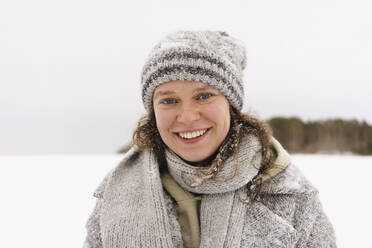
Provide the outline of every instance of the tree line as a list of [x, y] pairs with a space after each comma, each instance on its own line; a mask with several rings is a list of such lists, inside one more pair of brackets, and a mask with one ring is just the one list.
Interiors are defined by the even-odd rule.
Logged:
[[305, 122], [298, 118], [290, 118], [277, 117], [269, 119], [268, 122], [272, 128], [274, 137], [281, 143], [286, 150], [293, 153], [345, 153], [350, 152], [363, 155], [372, 155], [372, 126], [368, 125], [368, 123], [364, 121], [351, 120], [333, 119], [317, 121], [311, 121]]

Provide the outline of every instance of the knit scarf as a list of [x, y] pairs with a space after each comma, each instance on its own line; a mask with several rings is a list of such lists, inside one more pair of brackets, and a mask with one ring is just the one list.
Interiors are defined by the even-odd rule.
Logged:
[[[171, 225], [167, 210], [163, 189], [155, 156], [152, 152], [143, 152], [136, 160], [130, 161], [122, 161], [126, 165], [116, 170], [107, 189], [106, 195], [113, 196], [106, 200], [105, 213], [102, 218], [104, 247], [117, 247], [119, 241], [127, 247], [174, 247], [172, 240], [172, 234], [175, 230]], [[200, 247], [239, 247], [247, 209], [247, 205], [241, 200], [246, 194], [246, 184], [257, 174], [261, 159], [261, 144], [255, 136], [248, 136], [241, 141], [237, 156], [228, 159], [216, 178], [203, 181], [203, 176], [209, 177], [202, 168], [189, 165], [170, 150], [165, 151], [169, 173], [181, 187], [191, 192], [202, 194], [200, 210], [200, 226], [201, 234]], [[112, 230], [119, 232], [121, 237], [112, 234]]]

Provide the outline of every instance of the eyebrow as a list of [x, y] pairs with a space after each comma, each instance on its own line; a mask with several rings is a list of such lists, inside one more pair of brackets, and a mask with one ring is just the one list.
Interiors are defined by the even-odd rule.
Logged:
[[[169, 95], [176, 94], [176, 92], [175, 91], [167, 90], [163, 90], [165, 91], [158, 90], [160, 91], [156, 91], [154, 95], [154, 99], [158, 98], [159, 97]], [[211, 89], [215, 89], [214, 87], [207, 85], [209, 86], [203, 86], [199, 87], [192, 91], [194, 92], [192, 93], [199, 92]]]
[[199, 87], [192, 92], [198, 92], [207, 90], [212, 89], [216, 89], [214, 87], [207, 85], [208, 86], [203, 86]]
[[168, 90], [164, 91], [160, 91], [162, 90], [158, 91], [157, 91], [154, 96], [154, 99], [158, 98], [158, 97], [166, 95], [171, 95], [176, 93], [173, 91]]

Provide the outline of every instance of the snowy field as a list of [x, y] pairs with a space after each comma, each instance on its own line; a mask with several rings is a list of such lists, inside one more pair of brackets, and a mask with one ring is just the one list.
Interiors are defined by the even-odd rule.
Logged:
[[[33, 247], [44, 248], [70, 248], [81, 247], [85, 236], [85, 223], [95, 203], [95, 199], [92, 195], [93, 191], [106, 173], [120, 161], [123, 156], [115, 155], [79, 155], [51, 156], [0, 156], [0, 192], [1, 196], [0, 215], [0, 246], [8, 248]], [[343, 155], [294, 155], [293, 159], [298, 166], [320, 191], [320, 196], [325, 210], [335, 228], [339, 247], [348, 248], [352, 247], [365, 248], [372, 247], [371, 239], [372, 203], [370, 190], [372, 186], [372, 157], [349, 156]]]

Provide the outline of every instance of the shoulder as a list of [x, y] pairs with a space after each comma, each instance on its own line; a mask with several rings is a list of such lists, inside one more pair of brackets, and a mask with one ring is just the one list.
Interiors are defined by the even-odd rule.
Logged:
[[324, 211], [318, 195], [318, 191], [294, 164], [290, 164], [287, 168], [271, 179], [263, 183], [262, 188], [263, 192], [267, 194], [260, 203], [256, 203], [261, 213], [265, 210], [265, 215], [273, 229], [278, 230], [277, 233], [282, 233], [284, 238], [289, 233], [286, 227], [290, 226], [289, 230], [292, 230], [295, 238], [296, 247], [335, 247], [335, 239], [333, 227]]
[[296, 229], [298, 241], [298, 244], [309, 245], [312, 247], [334, 247], [335, 242], [334, 231], [332, 225], [323, 209], [322, 205], [319, 198], [319, 193], [317, 189], [302, 173], [294, 164], [290, 164], [286, 169], [270, 180], [263, 183], [263, 189], [268, 193], [268, 197], [264, 201], [264, 205], [274, 213], [289, 223]]
[[118, 165], [117, 165], [108, 172], [95, 190], [93, 194], [96, 198], [103, 198], [103, 196], [107, 186], [112, 179], [118, 174], [120, 174], [123, 169], [127, 169], [131, 167], [137, 163], [141, 158], [142, 157], [144, 152], [138, 151], [138, 149], [134, 147], [133, 147], [125, 153], [124, 156]]
[[270, 194], [291, 194], [295, 195], [304, 194], [317, 194], [318, 192], [317, 188], [306, 178], [297, 166], [293, 163], [292, 163], [281, 172], [269, 180], [265, 181], [262, 185], [263, 189], [263, 192]]
[[291, 222], [299, 220], [299, 215], [305, 214], [316, 215], [318, 204], [320, 204], [318, 194], [318, 190], [303, 174], [292, 162], [288, 167], [274, 177], [269, 180], [264, 182], [262, 186], [262, 192], [267, 195], [264, 197], [265, 205], [282, 217], [284, 217]]

